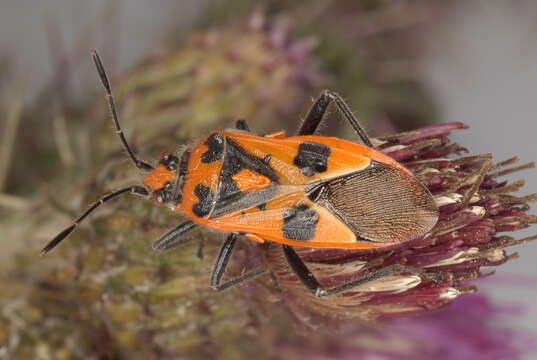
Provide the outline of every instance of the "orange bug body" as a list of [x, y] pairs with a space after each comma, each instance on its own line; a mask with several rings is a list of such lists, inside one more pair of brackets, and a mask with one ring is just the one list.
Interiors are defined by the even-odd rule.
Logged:
[[[161, 165], [145, 177], [144, 182], [154, 192], [165, 188], [166, 184], [177, 183], [176, 194], [183, 194], [176, 202], [171, 201], [170, 207], [174, 210], [182, 211], [196, 223], [218, 230], [240, 232], [259, 242], [267, 240], [290, 245], [324, 248], [364, 249], [393, 245], [424, 234], [436, 223], [436, 205], [428, 192], [407, 169], [389, 157], [367, 146], [336, 138], [318, 136], [270, 137], [262, 137], [243, 132], [218, 130], [199, 143], [185, 150], [179, 172], [183, 174], [180, 181], [174, 180], [174, 173]], [[318, 203], [323, 196], [317, 193], [331, 183], [344, 181], [360, 173], [363, 177], [357, 185], [363, 189], [350, 189], [362, 198], [352, 198], [353, 211], [361, 212], [359, 221], [351, 222], [345, 212], [329, 203]], [[404, 202], [413, 200], [401, 193], [401, 186], [391, 186], [380, 189], [383, 200], [375, 196], [373, 186], [394, 180], [395, 174], [409, 195], [421, 202], [413, 206]], [[367, 170], [377, 172], [364, 179]], [[390, 231], [382, 231], [382, 227], [388, 223]], [[389, 169], [381, 172], [377, 169]]]
[[[155, 167], [136, 158], [127, 143], [119, 124], [109, 83], [98, 55], [94, 51], [93, 58], [106, 91], [119, 137], [135, 165], [147, 173], [143, 180], [145, 186], [132, 186], [105, 196], [80, 216], [73, 225], [63, 231], [45, 246], [41, 254], [48, 252], [69, 235], [84, 218], [101, 204], [121, 194], [130, 192], [145, 197], [151, 197], [156, 205], [166, 205], [185, 214], [191, 219], [165, 234], [152, 247], [157, 250], [169, 250], [192, 239], [181, 236], [197, 226], [205, 226], [230, 233], [220, 251], [211, 280], [211, 286], [218, 291], [270, 270], [263, 267], [221, 285], [221, 280], [237, 237], [243, 235], [256, 242], [270, 241], [283, 244], [285, 257], [295, 274], [315, 296], [328, 296], [342, 292], [376, 278], [403, 271], [429, 276], [420, 270], [398, 265], [331, 289], [323, 289], [291, 246], [350, 249], [371, 249], [396, 245], [425, 234], [437, 223], [438, 211], [435, 201], [429, 192], [410, 171], [389, 157], [374, 149], [368, 137], [338, 94], [327, 91], [323, 92], [311, 109], [296, 136], [287, 137], [283, 131], [261, 137], [251, 134], [245, 121], [239, 119], [236, 130], [218, 130], [177, 156], [164, 151]], [[337, 138], [313, 135], [332, 100], [343, 114], [365, 145]]]

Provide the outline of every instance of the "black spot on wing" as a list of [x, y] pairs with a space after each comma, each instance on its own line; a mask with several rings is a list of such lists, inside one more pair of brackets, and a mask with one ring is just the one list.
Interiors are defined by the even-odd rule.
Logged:
[[227, 152], [228, 152], [227, 156], [235, 157], [238, 158], [241, 164], [242, 168], [246, 168], [265, 176], [273, 182], [278, 183], [279, 181], [278, 177], [275, 171], [271, 168], [269, 164], [270, 160], [270, 155], [264, 156], [266, 157], [262, 159], [257, 157], [251, 154], [246, 150], [234, 141], [228, 138], [227, 141]]
[[224, 138], [221, 133], [216, 132], [207, 139], [204, 144], [208, 146], [208, 150], [201, 156], [201, 161], [204, 163], [209, 163], [220, 160], [222, 159], [224, 146]]
[[300, 204], [297, 206], [286, 210], [283, 215], [284, 223], [282, 230], [285, 238], [291, 240], [308, 241], [314, 238], [315, 234], [315, 228], [319, 220], [319, 217], [316, 211], [311, 209], [305, 204]]
[[322, 144], [311, 142], [304, 142], [299, 145], [298, 152], [294, 159], [293, 164], [299, 167], [303, 174], [308, 177], [312, 177], [317, 173], [325, 172], [327, 169], [327, 160], [330, 155], [330, 148], [327, 146]]
[[199, 202], [193, 205], [192, 210], [194, 214], [200, 218], [206, 217], [210, 212], [212, 208], [214, 199], [214, 195], [209, 187], [199, 184], [194, 188], [194, 194], [199, 198]]
[[265, 211], [266, 209], [266, 203], [263, 203], [256, 206], [260, 209], [258, 210]]

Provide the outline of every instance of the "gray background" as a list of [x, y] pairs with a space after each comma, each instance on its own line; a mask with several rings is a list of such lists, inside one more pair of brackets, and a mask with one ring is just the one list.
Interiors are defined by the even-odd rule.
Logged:
[[[423, 55], [422, 61], [425, 80], [434, 93], [441, 107], [441, 119], [447, 121], [461, 121], [471, 126], [469, 130], [456, 133], [453, 138], [476, 154], [493, 152], [494, 159], [501, 161], [515, 155], [519, 156], [522, 162], [537, 160], [536, 132], [537, 128], [537, 16], [537, 1], [470, 1], [459, 3], [454, 12], [432, 27], [427, 37], [427, 50]], [[507, 251], [519, 251], [521, 257], [500, 267], [494, 280], [479, 286], [490, 292], [503, 302], [523, 304], [528, 311], [526, 316], [517, 317], [518, 325], [526, 328], [537, 334], [537, 306], [535, 289], [537, 284], [537, 241]], [[532, 169], [507, 177], [512, 180], [526, 178], [526, 185], [520, 192], [526, 195], [537, 191], [537, 169]], [[513, 233], [519, 238], [535, 234], [535, 227]]]
[[[452, 7], [423, 34], [424, 50], [420, 57], [420, 74], [440, 105], [442, 121], [461, 121], [470, 125], [470, 130], [455, 134], [454, 139], [475, 153], [493, 152], [496, 160], [502, 160], [517, 154], [523, 162], [537, 159], [535, 141], [537, 105], [537, 1], [462, 1], [452, 3]], [[117, 48], [115, 60], [107, 58], [107, 66], [110, 73], [120, 73], [150, 51], [158, 51], [168, 30], [173, 27], [179, 31], [189, 28], [203, 9], [203, 1], [187, 0], [178, 1], [168, 0], [152, 1], [134, 0], [124, 1], [18, 0], [0, 0], [0, 54], [12, 54], [15, 66], [16, 79], [24, 81], [27, 92], [27, 101], [31, 101], [39, 89], [50, 80], [53, 73], [53, 59], [50, 53], [50, 34], [60, 34], [66, 54], [87, 53], [88, 48]], [[522, 257], [501, 267], [494, 281], [481, 282], [480, 286], [503, 302], [524, 304], [529, 313], [514, 320], [517, 324], [537, 334], [536, 276], [537, 268], [535, 257], [537, 253], [537, 241], [509, 251], [519, 251]], [[98, 84], [88, 57], [84, 56], [77, 68], [73, 70], [73, 93], [87, 93], [87, 89]], [[522, 193], [527, 194], [537, 191], [537, 169], [512, 176], [513, 180], [523, 176], [527, 181]], [[531, 235], [532, 231], [521, 231], [515, 234], [521, 237]], [[177, 24], [178, 17], [183, 19]]]

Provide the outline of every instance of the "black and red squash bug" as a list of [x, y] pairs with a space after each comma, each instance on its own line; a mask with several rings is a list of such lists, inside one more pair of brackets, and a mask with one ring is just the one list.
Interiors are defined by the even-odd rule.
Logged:
[[[264, 136], [253, 135], [244, 120], [239, 120], [234, 130], [217, 130], [176, 156], [168, 152], [162, 154], [155, 165], [139, 160], [131, 150], [121, 129], [107, 76], [98, 54], [94, 50], [92, 56], [106, 93], [119, 138], [135, 166], [146, 173], [142, 185], [131, 186], [106, 195], [87, 210], [69, 227], [63, 231], [45, 246], [41, 254], [47, 253], [70, 234], [96, 208], [121, 194], [132, 193], [152, 199], [155, 205], [167, 205], [170, 209], [184, 213], [190, 218], [160, 238], [152, 247], [156, 250], [168, 250], [192, 239], [181, 236], [199, 226], [230, 232], [218, 256], [211, 280], [211, 286], [218, 291], [267, 271], [265, 266], [223, 284], [221, 280], [239, 234], [259, 243], [267, 241], [281, 243], [287, 261], [298, 278], [318, 297], [336, 294], [377, 278], [398, 272], [410, 272], [433, 278], [433, 274], [427, 274], [420, 270], [399, 265], [389, 267], [367, 276], [330, 289], [324, 289], [291, 246], [349, 249], [376, 249], [399, 244], [426, 234], [438, 221], [438, 209], [434, 199], [426, 187], [406, 168], [391, 158], [376, 150], [365, 132], [340, 96], [330, 91], [324, 91], [315, 102], [296, 135], [288, 137], [282, 131]], [[313, 135], [332, 101], [360, 138], [363, 144], [337, 138]]]

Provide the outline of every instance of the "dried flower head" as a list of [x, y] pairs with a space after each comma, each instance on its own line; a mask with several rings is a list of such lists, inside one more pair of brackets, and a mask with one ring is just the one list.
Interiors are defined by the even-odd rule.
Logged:
[[315, 298], [297, 279], [289, 269], [279, 246], [268, 246], [264, 257], [275, 273], [282, 288], [286, 291], [285, 299], [294, 312], [305, 320], [310, 320], [313, 315], [368, 321], [387, 316], [421, 314], [445, 307], [460, 295], [477, 290], [467, 281], [490, 274], [481, 268], [497, 266], [518, 255], [507, 255], [504, 249], [536, 237], [517, 240], [510, 236], [499, 233], [525, 228], [537, 222], [537, 216], [526, 214], [529, 202], [537, 201], [537, 195], [518, 197], [513, 194], [525, 183], [521, 181], [510, 183], [501, 180], [501, 176], [534, 166], [534, 163], [508, 168], [519, 159], [515, 158], [494, 165], [489, 154], [454, 157], [448, 156], [467, 151], [462, 147], [449, 141], [448, 136], [453, 130], [467, 128], [461, 123], [444, 123], [405, 133], [378, 138], [376, 145], [380, 150], [405, 165], [430, 189], [440, 209], [439, 221], [427, 235], [386, 250], [360, 251], [325, 249], [295, 248], [301, 257], [308, 262], [308, 266], [326, 288], [363, 277], [392, 265], [401, 264], [440, 276], [441, 281], [434, 281], [418, 274], [397, 273], [372, 281], [339, 295], [328, 298]]

